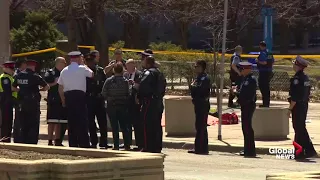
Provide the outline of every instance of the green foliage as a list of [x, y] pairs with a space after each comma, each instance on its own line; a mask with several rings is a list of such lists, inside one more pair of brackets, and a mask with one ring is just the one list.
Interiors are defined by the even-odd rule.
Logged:
[[125, 45], [125, 41], [118, 41], [114, 43], [110, 46], [113, 48], [123, 48]]
[[[12, 53], [18, 53], [29, 52], [46, 49], [50, 48], [55, 47], [57, 39], [58, 40], [64, 39], [63, 34], [57, 30], [56, 24], [55, 24], [50, 16], [50, 13], [44, 12], [31, 12], [27, 12], [24, 22], [18, 29], [11, 29], [11, 34]], [[45, 54], [33, 55], [27, 58], [38, 60], [37, 61], [41, 62], [45, 60], [47, 61], [54, 58], [55, 54], [53, 53], [43, 53]]]

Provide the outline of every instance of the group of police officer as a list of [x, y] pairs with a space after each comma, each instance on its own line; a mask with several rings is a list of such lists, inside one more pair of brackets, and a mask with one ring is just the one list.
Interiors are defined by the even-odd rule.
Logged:
[[[263, 104], [258, 107], [263, 108], [268, 108], [270, 105], [270, 81], [273, 75], [272, 68], [274, 61], [273, 55], [267, 51], [265, 42], [260, 42], [259, 46], [261, 50], [256, 62], [259, 74], [258, 80], [253, 76], [252, 69], [253, 64], [249, 62], [243, 62], [241, 59], [242, 47], [238, 45], [235, 49], [235, 53], [231, 59], [230, 73], [231, 87], [237, 87], [230, 90], [228, 107], [233, 107], [237, 106], [233, 102], [234, 96], [238, 96], [237, 102], [241, 107], [242, 129], [244, 137], [244, 150], [239, 154], [248, 157], [255, 157], [256, 155], [254, 137], [254, 132], [252, 126], [252, 120], [253, 114], [256, 108], [256, 92], [257, 86], [261, 90]], [[306, 128], [306, 118], [308, 109], [308, 105], [311, 87], [308, 76], [304, 73], [304, 69], [308, 66], [308, 62], [299, 55], [293, 63], [293, 68], [296, 73], [290, 81], [291, 82], [288, 100], [290, 104], [288, 111], [289, 117], [292, 113], [292, 121], [295, 132], [295, 142], [301, 145], [304, 151], [300, 154], [295, 155], [297, 159], [308, 158], [317, 155]]]
[[[164, 108], [163, 101], [166, 85], [165, 78], [154, 58], [152, 50], [147, 50], [141, 53], [141, 59], [142, 71], [136, 70], [133, 60], [125, 61], [122, 57], [122, 51], [118, 49], [115, 52], [116, 60], [111, 62], [106, 68], [99, 67], [99, 51], [93, 51], [84, 58], [80, 52], [73, 52], [68, 55], [75, 57], [81, 57], [82, 61], [73, 64], [77, 66], [85, 64], [93, 75], [86, 78], [85, 106], [85, 112], [78, 112], [86, 115], [84, 124], [89, 124], [83, 133], [89, 133], [91, 138], [86, 141], [78, 144], [87, 144], [94, 149], [98, 145], [103, 148], [111, 148], [107, 141], [107, 114], [109, 114], [113, 133], [115, 151], [122, 147], [119, 144], [119, 124], [124, 136], [124, 149], [129, 150], [131, 145], [132, 137], [132, 127], [134, 128], [137, 151], [159, 153], [162, 149], [162, 132], [161, 119]], [[2, 65], [4, 73], [0, 75], [1, 127], [1, 141], [10, 143], [13, 118], [13, 107], [16, 111], [14, 126], [14, 141], [20, 143], [37, 144], [39, 132], [41, 91], [49, 90], [47, 99], [48, 109], [47, 119], [49, 124], [61, 124], [57, 128], [53, 128], [56, 134], [55, 139], [55, 146], [62, 146], [63, 137], [67, 128], [76, 130], [79, 123], [65, 121], [69, 119], [75, 119], [67, 112], [72, 109], [77, 112], [72, 106], [78, 103], [78, 98], [73, 100], [77, 102], [65, 103], [59, 90], [60, 73], [66, 65], [65, 58], [57, 58], [55, 68], [48, 70], [45, 76], [45, 80], [35, 72], [38, 62], [29, 60], [21, 63], [20, 68], [14, 73], [14, 62], [7, 62]], [[236, 92], [232, 91], [229, 100], [229, 106], [234, 108], [233, 99], [236, 94], [238, 98], [237, 103], [241, 106], [242, 128], [244, 139], [244, 150], [240, 154], [247, 157], [256, 157], [254, 137], [254, 132], [252, 128], [252, 117], [256, 107], [256, 90], [259, 85], [263, 100], [263, 104], [259, 107], [267, 109], [270, 105], [270, 80], [272, 76], [272, 66], [274, 62], [272, 54], [267, 51], [265, 42], [260, 42], [261, 53], [256, 60], [259, 73], [258, 83], [252, 72], [252, 64], [241, 60], [242, 47], [237, 45], [236, 51], [231, 60], [231, 67], [230, 76], [233, 86], [237, 87]], [[288, 116], [292, 114], [293, 127], [295, 131], [295, 141], [304, 148], [303, 154], [298, 154], [296, 158], [306, 158], [317, 155], [307, 131], [305, 122], [308, 109], [308, 104], [310, 92], [310, 81], [304, 70], [309, 64], [299, 55], [293, 63], [293, 68], [296, 73], [291, 80]], [[197, 76], [190, 87], [196, 116], [196, 129], [195, 148], [187, 152], [198, 154], [208, 154], [208, 144], [207, 121], [210, 105], [210, 79], [205, 72], [207, 65], [205, 61], [201, 60], [196, 62], [194, 66]], [[101, 136], [98, 143], [96, 116]], [[87, 138], [81, 138], [77, 141], [85, 141]], [[52, 139], [49, 139], [49, 145], [53, 145]], [[69, 142], [74, 141], [69, 138]]]
[[[93, 72], [93, 77], [86, 77], [85, 108], [85, 113], [78, 109], [78, 114], [86, 114], [85, 123], [88, 130], [81, 133], [89, 133], [89, 142], [83, 142], [87, 138], [78, 138], [79, 144], [89, 144], [91, 148], [96, 148], [98, 144], [102, 148], [111, 148], [107, 141], [107, 115], [108, 113], [112, 127], [114, 139], [114, 149], [117, 150], [122, 147], [119, 144], [119, 131], [118, 122], [125, 137], [123, 148], [130, 150], [132, 138], [132, 128], [134, 128], [137, 148], [134, 149], [139, 151], [159, 153], [162, 149], [162, 129], [161, 122], [163, 110], [163, 97], [165, 93], [166, 83], [165, 77], [159, 69], [159, 65], [155, 61], [152, 50], [147, 50], [141, 53], [141, 63], [143, 70], [141, 71], [136, 70], [133, 59], [127, 62], [122, 58], [122, 51], [118, 48], [115, 52], [116, 60], [111, 62], [105, 69], [99, 66], [99, 51], [92, 51], [85, 57], [79, 52], [71, 52], [69, 57], [81, 57], [82, 62], [78, 63], [79, 66], [84, 65]], [[30, 60], [20, 63], [27, 64], [25, 68], [17, 70], [14, 76], [15, 62], [7, 62], [2, 65], [4, 72], [0, 77], [1, 82], [0, 86], [1, 100], [1, 141], [10, 143], [13, 119], [13, 108], [15, 108], [16, 114], [14, 129], [15, 142], [19, 143], [34, 144], [38, 143], [40, 116], [40, 102], [41, 98], [40, 91], [48, 91], [47, 102], [47, 116], [49, 139], [48, 145], [62, 146], [63, 138], [67, 128], [72, 131], [80, 128], [80, 121], [77, 123], [70, 123], [69, 119], [75, 119], [70, 116], [70, 111], [74, 110], [73, 106], [77, 103], [80, 104], [81, 99], [75, 99], [74, 102], [68, 104], [65, 100], [69, 93], [65, 90], [62, 95], [59, 88], [64, 84], [59, 74], [70, 66], [66, 66], [66, 60], [59, 56], [55, 61], [55, 67], [47, 71], [44, 79], [36, 72], [37, 62]], [[125, 88], [128, 93], [124, 99], [117, 99], [121, 90], [120, 88]], [[119, 74], [122, 81], [128, 85], [123, 87], [117, 86], [117, 81]], [[100, 130], [100, 138], [98, 141], [97, 131]], [[115, 113], [118, 109], [119, 105], [122, 107], [119, 112]], [[129, 71], [126, 70], [126, 65], [131, 67]], [[69, 142], [74, 140], [69, 135]], [[97, 127], [95, 119], [97, 119], [99, 130]], [[103, 93], [106, 88], [110, 91]], [[132, 73], [136, 74], [132, 79]], [[53, 133], [56, 134], [53, 140]]]

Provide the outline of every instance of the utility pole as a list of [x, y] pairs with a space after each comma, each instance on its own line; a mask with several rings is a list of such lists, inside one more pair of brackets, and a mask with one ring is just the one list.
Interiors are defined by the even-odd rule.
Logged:
[[225, 71], [224, 66], [225, 62], [226, 44], [227, 25], [228, 4], [228, 0], [225, 0], [224, 5], [224, 17], [223, 28], [223, 32], [222, 51], [222, 56], [220, 66], [220, 88], [218, 102], [218, 112], [219, 116], [218, 133], [218, 140], [222, 140], [222, 134], [221, 130], [222, 126], [222, 102], [223, 98], [224, 80], [224, 75]]
[[267, 4], [267, 0], [262, 0], [262, 14], [264, 25], [264, 41], [266, 42], [267, 46], [267, 50], [270, 52], [272, 52], [273, 44], [273, 9], [268, 5]]
[[10, 15], [10, 1], [8, 0], [0, 0], [0, 42], [0, 64], [2, 64], [10, 59], [10, 27], [9, 23]]

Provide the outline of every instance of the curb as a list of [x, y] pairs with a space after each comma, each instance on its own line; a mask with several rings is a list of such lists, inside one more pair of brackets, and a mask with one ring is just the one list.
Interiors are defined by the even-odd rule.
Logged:
[[[209, 143], [209, 151], [223, 152], [236, 153], [237, 153], [243, 150], [243, 146], [235, 145], [237, 146], [225, 145]], [[165, 141], [164, 139], [163, 144], [163, 148], [174, 149], [188, 150], [193, 148], [194, 146], [194, 144], [189, 142], [179, 141]], [[267, 147], [256, 147], [256, 153], [259, 154], [269, 154], [269, 148]], [[39, 136], [39, 140], [48, 140], [48, 135], [44, 134], [40, 134]], [[111, 142], [114, 140], [108, 136], [108, 141]], [[69, 139], [68, 138], [68, 135], [65, 135], [65, 140]], [[132, 142], [134, 145], [135, 141], [134, 138]], [[120, 138], [120, 141], [123, 142], [123, 140], [124, 139]]]
[[317, 172], [315, 171], [311, 172], [303, 172], [295, 173], [289, 172], [291, 173], [272, 174], [266, 176], [266, 180], [284, 180], [301, 179], [305, 180], [312, 179], [320, 179], [320, 171]]

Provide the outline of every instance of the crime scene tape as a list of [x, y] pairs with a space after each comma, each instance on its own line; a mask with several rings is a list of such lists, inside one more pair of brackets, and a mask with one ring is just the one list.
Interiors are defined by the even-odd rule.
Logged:
[[[213, 53], [192, 52], [183, 52], [165, 51], [154, 51], [153, 50], [154, 54], [175, 55], [187, 55], [206, 56], [213, 56]], [[22, 57], [27, 56], [44, 53], [55, 51], [59, 52], [61, 54], [66, 55], [67, 53], [55, 48], [48, 48], [50, 49], [41, 50], [30, 52], [15, 54], [12, 55], [12, 57]], [[274, 55], [274, 58], [277, 59], [292, 59], [296, 58], [297, 55]], [[320, 59], [320, 55], [300, 55], [304, 58], [309, 59]], [[145, 50], [121, 48], [125, 52], [142, 52]], [[258, 57], [258, 55], [242, 54], [241, 56], [245, 58], [254, 58]], [[80, 45], [77, 47], [82, 48], [88, 48], [86, 49], [94, 50], [95, 48], [95, 46], [90, 46]], [[233, 56], [233, 54], [225, 54], [225, 57], [229, 57]], [[115, 48], [109, 48], [109, 50], [115, 50]], [[217, 55], [220, 57], [223, 55], [220, 53]]]

